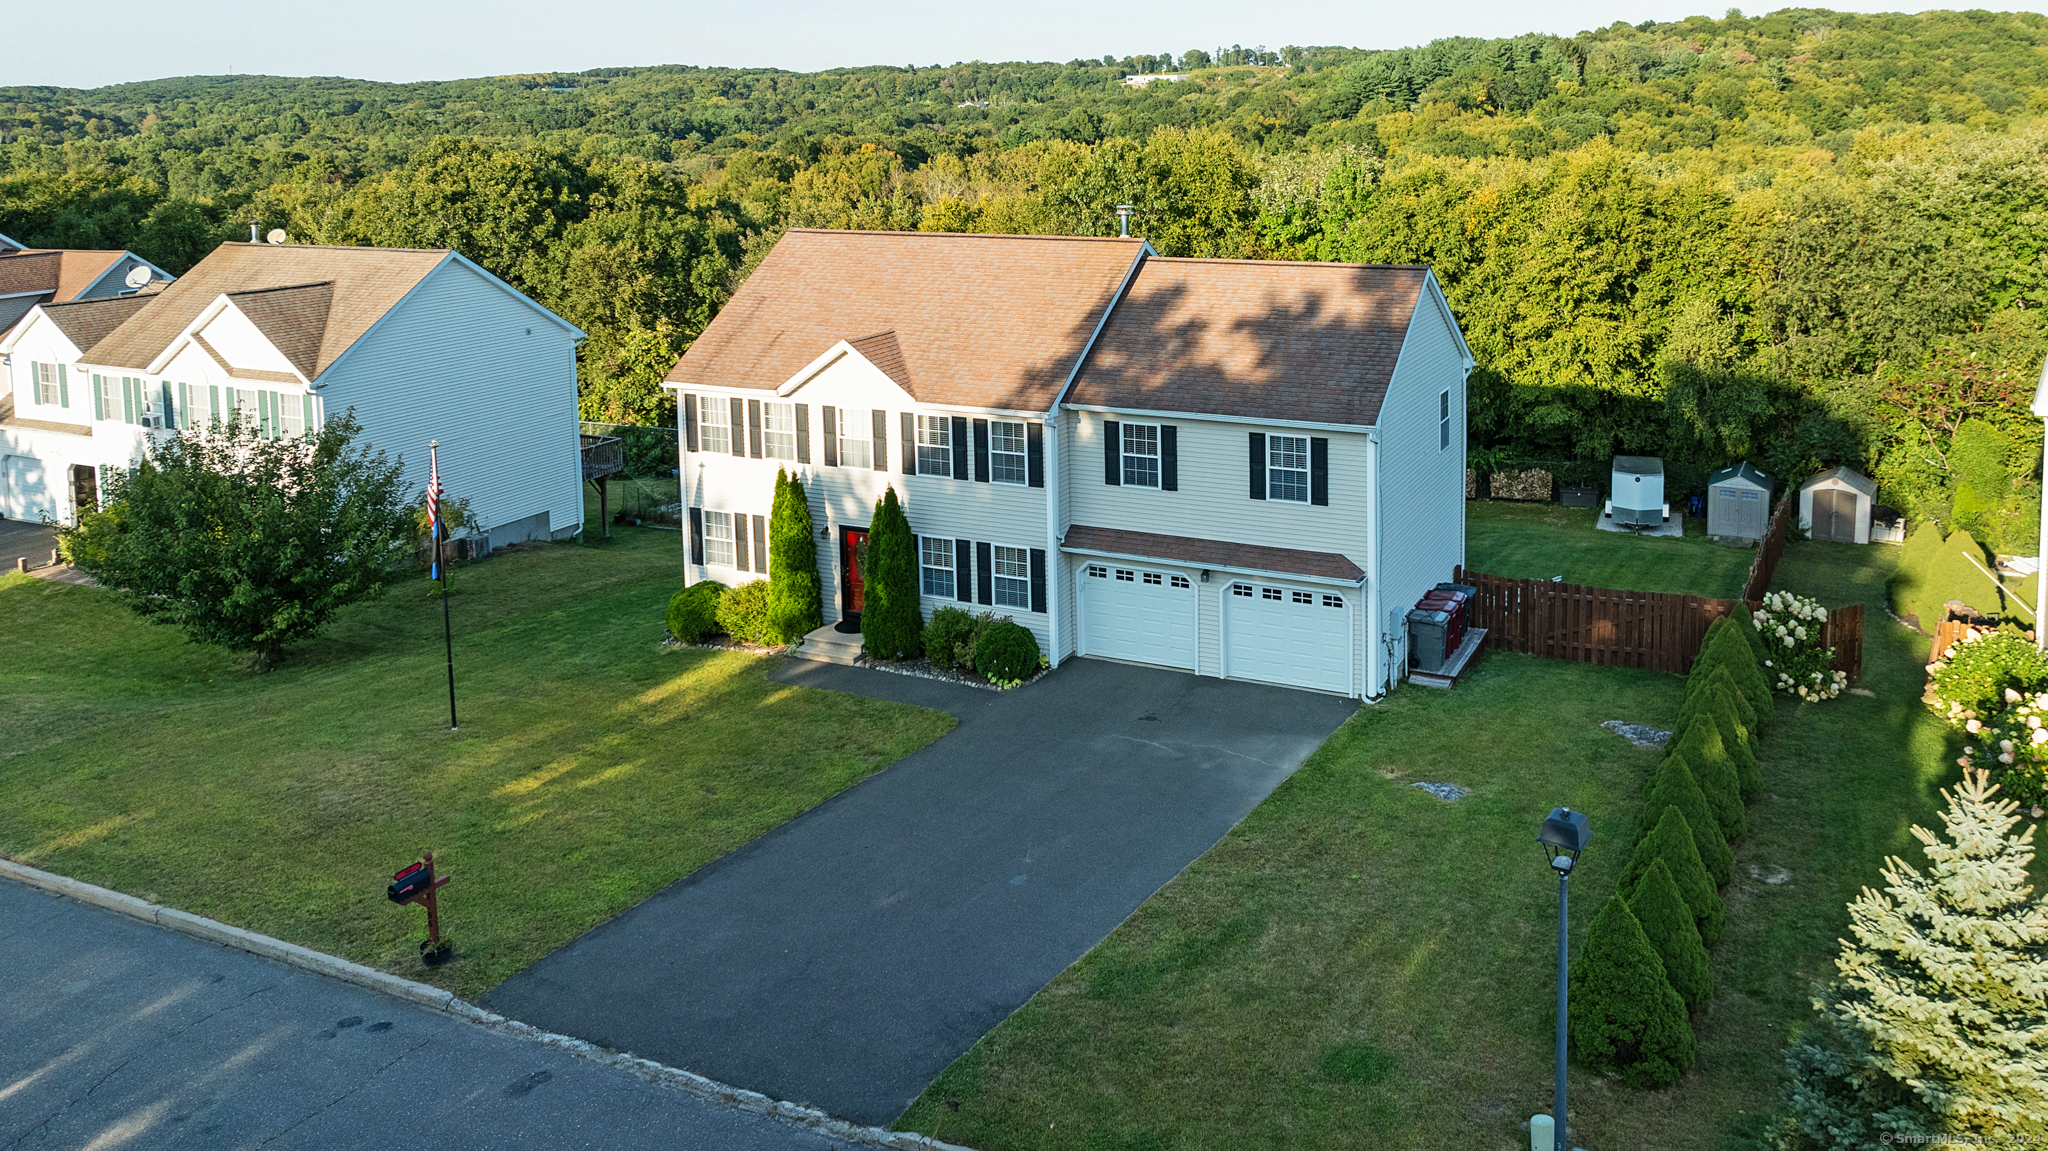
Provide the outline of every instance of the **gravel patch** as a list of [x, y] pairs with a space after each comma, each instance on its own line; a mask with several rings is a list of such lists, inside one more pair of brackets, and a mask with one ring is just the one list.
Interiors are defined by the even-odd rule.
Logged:
[[1455, 784], [1446, 782], [1414, 782], [1411, 786], [1425, 791], [1443, 801], [1450, 802], [1463, 798], [1470, 794], [1470, 790]]
[[[924, 659], [893, 661], [878, 661], [863, 655], [854, 666], [994, 691], [1010, 690], [992, 682], [980, 675], [950, 667], [942, 667]], [[1028, 686], [1044, 676], [1049, 669], [1042, 669], [1015, 686], [1019, 687]]]
[[1666, 745], [1672, 733], [1668, 731], [1624, 722], [1619, 720], [1611, 720], [1602, 722], [1601, 726], [1621, 736], [1639, 748], [1660, 748]]

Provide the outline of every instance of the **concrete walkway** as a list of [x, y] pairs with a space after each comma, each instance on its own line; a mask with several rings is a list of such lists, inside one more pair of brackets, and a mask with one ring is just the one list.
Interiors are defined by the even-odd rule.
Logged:
[[287, 1148], [388, 1150], [502, 1147], [715, 1148], [743, 1151], [819, 1151], [848, 1146], [766, 1116], [720, 1106], [554, 1048], [501, 1035], [442, 1013], [0, 879], [0, 1148]]
[[1261, 801], [1355, 709], [1354, 700], [1080, 659], [1022, 690], [998, 693], [864, 669], [793, 661], [775, 675], [785, 682], [941, 708], [961, 719], [954, 732], [556, 951], [487, 995], [482, 1004], [514, 1018], [868, 1124], [889, 1124], [938, 1072], [1110, 931]]

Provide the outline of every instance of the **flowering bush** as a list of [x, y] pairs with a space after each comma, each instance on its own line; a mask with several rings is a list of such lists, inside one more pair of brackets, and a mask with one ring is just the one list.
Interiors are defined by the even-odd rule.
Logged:
[[1751, 616], [1769, 652], [1762, 661], [1767, 679], [1773, 688], [1811, 703], [1834, 698], [1847, 687], [1847, 674], [1831, 669], [1835, 649], [1820, 645], [1828, 612], [1815, 601], [1784, 592], [1772, 592], [1764, 598], [1762, 607]]
[[1926, 701], [1932, 711], [1973, 739], [1957, 762], [1965, 768], [1985, 766], [2009, 797], [2038, 809], [2048, 798], [2048, 660], [2024, 636], [2008, 630], [1972, 630], [1941, 659], [1931, 664]]

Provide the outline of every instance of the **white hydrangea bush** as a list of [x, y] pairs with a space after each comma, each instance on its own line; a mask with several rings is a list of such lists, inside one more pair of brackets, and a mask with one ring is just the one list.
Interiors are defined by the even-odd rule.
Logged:
[[1763, 662], [1767, 678], [1774, 689], [1799, 698], [1806, 703], [1833, 699], [1848, 687], [1847, 673], [1832, 669], [1835, 649], [1822, 646], [1828, 611], [1814, 600], [1781, 591], [1767, 594], [1752, 618], [1769, 651]]

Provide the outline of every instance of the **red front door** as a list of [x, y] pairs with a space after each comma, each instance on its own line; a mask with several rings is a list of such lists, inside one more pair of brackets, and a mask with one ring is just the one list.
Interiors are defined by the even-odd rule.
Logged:
[[864, 583], [860, 563], [868, 533], [865, 529], [843, 528], [842, 536], [843, 605], [846, 613], [856, 615], [863, 611], [864, 597]]

